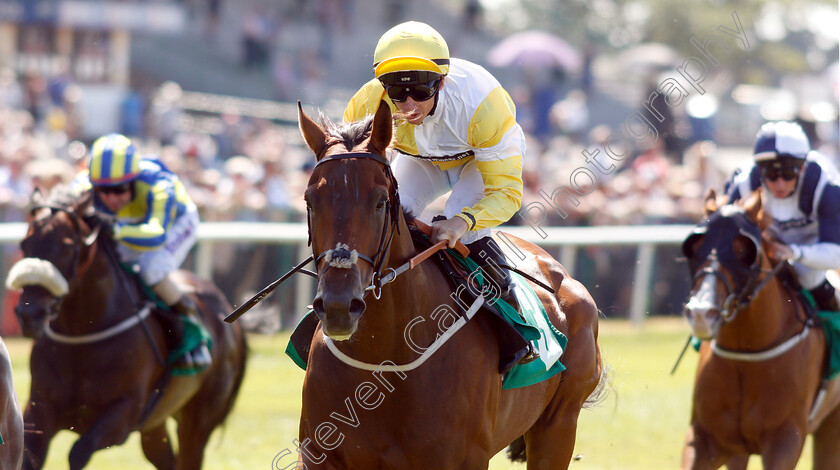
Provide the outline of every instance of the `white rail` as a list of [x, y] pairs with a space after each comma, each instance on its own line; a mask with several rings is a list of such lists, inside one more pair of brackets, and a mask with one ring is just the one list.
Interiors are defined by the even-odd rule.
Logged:
[[[637, 252], [629, 317], [638, 326], [645, 318], [649, 303], [649, 286], [653, 268], [655, 246], [681, 243], [694, 226], [690, 225], [657, 225], [653, 226], [546, 227], [539, 227], [544, 239], [537, 230], [527, 227], [504, 227], [504, 232], [537, 244], [544, 248], [561, 247], [561, 261], [568, 271], [574, 273], [574, 262], [577, 248], [583, 246], [637, 246]], [[297, 245], [299, 253], [298, 259], [303, 259], [310, 254], [307, 245], [307, 229], [306, 224], [226, 222], [204, 222], [199, 227], [199, 238], [196, 265], [197, 274], [210, 278], [212, 269], [213, 243], [224, 242]], [[26, 233], [27, 225], [23, 223], [0, 224], [0, 244], [16, 244]], [[296, 281], [297, 312], [302, 312], [312, 296], [311, 283], [307, 277], [299, 276]], [[283, 267], [278, 267], [278, 276], [282, 274]]]

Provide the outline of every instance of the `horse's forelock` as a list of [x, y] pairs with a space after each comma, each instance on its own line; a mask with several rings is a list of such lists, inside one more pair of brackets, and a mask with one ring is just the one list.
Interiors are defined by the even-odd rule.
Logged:
[[58, 185], [52, 189], [46, 201], [46, 205], [59, 208], [70, 209], [76, 206], [82, 199], [84, 195], [84, 192], [81, 193], [69, 185]]
[[373, 115], [369, 116], [362, 120], [350, 123], [336, 123], [332, 121], [322, 113], [319, 118], [319, 123], [327, 134], [345, 146], [347, 150], [351, 150], [369, 137], [372, 129]]

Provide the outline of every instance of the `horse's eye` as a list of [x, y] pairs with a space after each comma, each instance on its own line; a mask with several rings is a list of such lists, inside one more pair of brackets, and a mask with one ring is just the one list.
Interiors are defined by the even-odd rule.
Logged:
[[386, 206], [387, 200], [385, 197], [378, 202], [376, 206], [376, 210], [381, 210]]

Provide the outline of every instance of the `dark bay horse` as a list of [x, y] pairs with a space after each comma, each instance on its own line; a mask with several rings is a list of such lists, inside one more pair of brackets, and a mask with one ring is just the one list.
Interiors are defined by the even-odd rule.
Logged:
[[300, 455], [307, 468], [348, 469], [484, 469], [495, 454], [524, 435], [529, 469], [567, 469], [574, 449], [578, 417], [583, 406], [604, 381], [598, 342], [598, 311], [588, 291], [543, 250], [527, 242], [510, 237], [526, 259], [516, 267], [554, 287], [556, 294], [536, 288], [554, 326], [569, 338], [562, 361], [568, 369], [546, 381], [526, 387], [502, 390], [497, 333], [487, 315], [475, 315], [435, 351], [429, 345], [450, 332], [457, 309], [445, 276], [433, 261], [419, 264], [380, 289], [368, 288], [390, 269], [398, 267], [417, 254], [398, 200], [397, 187], [384, 154], [392, 139], [392, 114], [384, 102], [372, 118], [340, 127], [325, 120], [320, 126], [299, 110], [299, 121], [303, 137], [318, 159], [305, 193], [312, 246], [317, 259], [318, 285], [313, 307], [320, 322], [312, 341], [304, 384], [300, 429]]
[[[144, 454], [157, 469], [200, 469], [204, 451], [211, 432], [222, 423], [231, 410], [243, 378], [246, 358], [245, 338], [240, 328], [223, 323], [222, 316], [232, 308], [214, 284], [181, 270], [178, 282], [188, 285], [213, 342], [211, 367], [193, 376], [171, 375], [166, 371], [166, 334], [161, 324], [139, 303], [144, 298], [135, 283], [129, 281], [117, 263], [112, 239], [100, 234], [93, 221], [91, 191], [80, 197], [61, 187], [45, 202], [37, 191], [33, 196], [33, 217], [21, 247], [24, 258], [10, 270], [9, 284], [23, 289], [16, 310], [24, 335], [34, 338], [30, 361], [31, 389], [24, 417], [26, 425], [24, 469], [41, 469], [51, 440], [58, 431], [66, 428], [80, 434], [69, 453], [69, 469], [83, 469], [95, 451], [123, 443], [131, 432], [139, 430]], [[178, 421], [178, 452], [175, 456], [165, 422], [170, 415]]]
[[12, 369], [9, 354], [4, 342], [0, 337], [0, 439], [2, 443], [0, 447], [0, 469], [18, 469], [22, 465], [24, 430], [20, 407], [12, 378]]
[[830, 380], [821, 392], [825, 362], [825, 337], [822, 330], [807, 313], [797, 294], [776, 272], [784, 266], [772, 264], [767, 254], [766, 229], [771, 220], [761, 209], [761, 198], [758, 192], [743, 204], [718, 207], [714, 193], [710, 193], [706, 202], [706, 218], [685, 241], [683, 247], [693, 278], [693, 286], [685, 311], [695, 336], [703, 340], [696, 377], [690, 425], [683, 454], [682, 469], [714, 469], [726, 464], [729, 469], [746, 469], [749, 455], [760, 454], [765, 469], [795, 469], [808, 433], [813, 433], [813, 470], [840, 469], [840, 379]]

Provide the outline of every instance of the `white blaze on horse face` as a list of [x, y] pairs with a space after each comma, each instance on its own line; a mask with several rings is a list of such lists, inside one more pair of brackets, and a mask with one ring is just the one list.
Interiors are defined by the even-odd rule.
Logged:
[[719, 266], [719, 262], [715, 259], [710, 266], [710, 272], [706, 273], [699, 287], [686, 304], [684, 311], [692, 328], [694, 336], [703, 339], [710, 339], [715, 335], [720, 319], [720, 309], [717, 303], [716, 295], [717, 277], [712, 273], [718, 270]]

